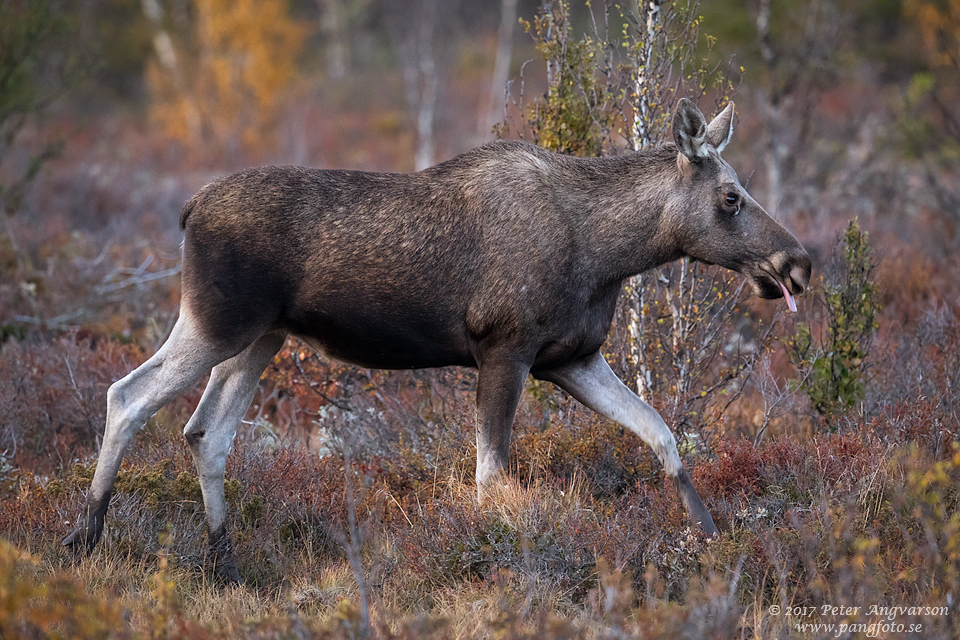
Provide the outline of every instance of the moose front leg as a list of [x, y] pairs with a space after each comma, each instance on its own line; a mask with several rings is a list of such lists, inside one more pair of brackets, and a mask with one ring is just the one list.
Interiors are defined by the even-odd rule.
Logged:
[[708, 535], [716, 534], [717, 530], [709, 513], [704, 506], [680, 460], [674, 436], [657, 411], [637, 396], [614, 374], [600, 352], [598, 351], [586, 357], [565, 366], [545, 371], [534, 371], [535, 377], [555, 383], [586, 406], [632, 430], [654, 450], [663, 465], [667, 476], [675, 486], [693, 522], [698, 523]]
[[529, 370], [529, 365], [518, 359], [515, 351], [503, 350], [484, 354], [479, 367], [477, 390], [477, 456], [476, 477], [479, 499], [483, 500], [483, 490], [498, 473], [506, 469], [508, 463], [512, 426], [517, 407]]

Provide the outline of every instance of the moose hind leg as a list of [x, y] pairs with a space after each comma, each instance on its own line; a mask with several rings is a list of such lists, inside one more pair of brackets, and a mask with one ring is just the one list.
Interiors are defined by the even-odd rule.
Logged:
[[135, 434], [159, 409], [185, 390], [213, 366], [232, 354], [228, 349], [214, 346], [198, 334], [188, 315], [181, 314], [169, 338], [155, 354], [139, 367], [109, 388], [107, 395], [107, 414], [104, 435], [95, 473], [76, 529], [63, 541], [63, 545], [86, 551], [91, 550], [102, 534], [107, 509], [124, 452]]
[[718, 533], [711, 516], [703, 504], [680, 460], [674, 436], [657, 411], [637, 396], [614, 374], [600, 352], [599, 351], [568, 365], [545, 371], [534, 371], [535, 377], [555, 383], [586, 406], [633, 431], [654, 450], [663, 465], [667, 476], [675, 486], [693, 522], [699, 523], [706, 534], [711, 535]]
[[200, 482], [209, 534], [209, 550], [207, 561], [219, 581], [240, 582], [240, 577], [234, 558], [231, 539], [226, 526], [226, 507], [224, 486], [226, 461], [239, 423], [250, 405], [261, 374], [284, 343], [285, 337], [282, 333], [270, 333], [260, 338], [236, 356], [214, 367], [211, 377], [197, 408], [185, 427], [184, 435], [192, 451]]

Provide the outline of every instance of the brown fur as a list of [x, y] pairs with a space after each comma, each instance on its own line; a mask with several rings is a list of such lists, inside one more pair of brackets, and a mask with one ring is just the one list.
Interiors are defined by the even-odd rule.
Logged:
[[[628, 276], [685, 255], [734, 266], [785, 245], [802, 253], [797, 241], [759, 210], [749, 241], [717, 228], [713, 193], [706, 189], [711, 207], [697, 206], [698, 189], [679, 199], [673, 193], [686, 182], [715, 181], [721, 172], [714, 163], [682, 174], [675, 172], [678, 153], [672, 145], [638, 154], [602, 159], [585, 159], [556, 155], [520, 141], [493, 143], [420, 173], [402, 175], [270, 167], [244, 171], [211, 183], [186, 204], [180, 219], [186, 231], [183, 273], [184, 299], [210, 340], [244, 343], [268, 331], [285, 330], [304, 337], [334, 357], [370, 367], [401, 368], [478, 364], [482, 341], [509, 341], [526, 355], [534, 369], [574, 358], [599, 347], [609, 327], [621, 282]], [[765, 293], [779, 294], [773, 285]]]

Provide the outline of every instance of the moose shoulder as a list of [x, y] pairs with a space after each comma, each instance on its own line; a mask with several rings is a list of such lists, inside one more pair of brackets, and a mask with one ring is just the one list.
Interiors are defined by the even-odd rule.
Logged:
[[680, 461], [674, 437], [660, 416], [616, 378], [600, 353], [624, 278], [684, 256], [736, 270], [765, 298], [784, 297], [790, 307], [809, 281], [811, 262], [803, 247], [750, 197], [720, 154], [732, 134], [733, 103], [708, 124], [692, 102], [682, 99], [674, 120], [675, 144], [618, 157], [585, 159], [554, 154], [520, 141], [494, 142], [416, 174], [387, 174], [280, 167], [250, 169], [208, 184], [185, 205], [179, 222], [184, 230], [182, 311], [170, 337], [152, 358], [110, 388], [102, 452], [78, 527], [63, 544], [88, 549], [98, 541], [124, 449], [149, 416], [212, 369], [210, 381], [185, 430], [202, 489], [213, 563], [221, 577], [239, 580], [226, 523], [223, 470], [236, 428], [249, 406], [260, 375], [291, 333], [331, 357], [373, 368], [418, 368], [454, 365], [477, 367], [477, 483], [479, 492], [507, 464], [514, 413], [528, 374], [557, 384], [587, 406], [635, 431], [657, 454], [692, 517], [708, 534], [717, 531]]

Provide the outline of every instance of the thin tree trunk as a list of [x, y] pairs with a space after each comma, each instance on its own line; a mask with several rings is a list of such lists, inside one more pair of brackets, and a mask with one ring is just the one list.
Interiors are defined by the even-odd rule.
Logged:
[[422, 170], [432, 165], [434, 160], [434, 125], [436, 104], [439, 88], [439, 75], [434, 56], [433, 42], [440, 8], [436, 0], [420, 0], [417, 11], [406, 10], [390, 16], [390, 33], [401, 64], [407, 101], [413, 113], [416, 136], [414, 155], [415, 170]]
[[481, 122], [480, 136], [485, 139], [497, 124], [502, 121], [506, 102], [505, 89], [509, 74], [509, 68], [512, 55], [514, 26], [517, 22], [517, 0], [501, 0], [501, 16], [499, 29], [497, 50], [492, 78], [487, 112]]
[[434, 58], [433, 42], [436, 20], [436, 0], [424, 0], [417, 46], [418, 65], [421, 87], [417, 120], [417, 145], [415, 155], [415, 170], [419, 171], [434, 164], [434, 131], [435, 111], [438, 89], [438, 74]]
[[335, 79], [340, 79], [346, 76], [348, 67], [347, 27], [344, 12], [343, 0], [316, 0], [321, 11], [320, 24], [321, 31], [327, 40], [325, 51], [326, 64], [329, 77]]
[[196, 141], [200, 140], [202, 133], [201, 118], [192, 97], [187, 89], [186, 82], [181, 71], [172, 40], [163, 23], [163, 8], [158, 0], [141, 0], [141, 7], [153, 29], [153, 44], [161, 66], [165, 68], [169, 74], [175, 89], [182, 99], [185, 111], [184, 115], [190, 138]]
[[762, 60], [767, 69], [770, 79], [767, 93], [761, 90], [761, 113], [764, 120], [767, 138], [765, 147], [767, 182], [767, 205], [772, 212], [777, 209], [782, 195], [781, 191], [780, 134], [778, 130], [781, 117], [781, 97], [777, 88], [776, 62], [770, 43], [769, 23], [770, 17], [770, 0], [761, 0], [756, 18], [757, 38]]
[[643, 55], [644, 65], [638, 72], [636, 84], [637, 106], [634, 116], [634, 137], [632, 141], [633, 150], [639, 150], [649, 147], [651, 143], [650, 129], [648, 120], [649, 116], [649, 103], [650, 91], [647, 85], [652, 79], [650, 75], [651, 65], [653, 61], [656, 31], [659, 25], [661, 0], [649, 0], [648, 6], [646, 10], [646, 36], [643, 46], [644, 51]]

